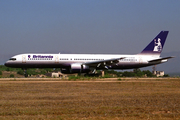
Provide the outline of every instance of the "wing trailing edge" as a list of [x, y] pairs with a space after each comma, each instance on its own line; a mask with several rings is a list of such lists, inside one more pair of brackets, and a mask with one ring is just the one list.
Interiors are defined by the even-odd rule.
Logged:
[[98, 61], [88, 62], [81, 64], [83, 65], [94, 66], [98, 67], [103, 66], [107, 66], [111, 65], [116, 64], [120, 61], [119, 60], [126, 58], [124, 57], [120, 58], [116, 58], [104, 60]]

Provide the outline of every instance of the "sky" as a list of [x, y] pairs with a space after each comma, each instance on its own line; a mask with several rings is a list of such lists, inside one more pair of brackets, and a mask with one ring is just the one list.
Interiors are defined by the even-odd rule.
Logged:
[[[176, 0], [171, 1], [169, 0], [125, 0], [53, 0], [13, 0], [9, 1], [5, 0], [0, 0], [0, 64], [4, 64], [9, 58], [15, 55], [23, 53], [70, 53], [79, 54], [83, 53], [104, 54], [136, 54], [142, 51], [159, 32], [163, 30], [168, 30], [169, 34], [163, 50], [163, 54], [166, 55], [170, 53], [179, 55], [180, 51], [179, 46], [180, 42], [179, 38], [180, 32], [180, 1]], [[180, 58], [178, 55], [175, 60], [170, 61], [170, 65], [163, 64], [163, 69], [168, 69], [170, 66], [172, 71], [180, 71], [176, 64], [176, 69], [173, 68], [172, 64], [176, 61], [179, 67], [180, 63], [177, 62]]]

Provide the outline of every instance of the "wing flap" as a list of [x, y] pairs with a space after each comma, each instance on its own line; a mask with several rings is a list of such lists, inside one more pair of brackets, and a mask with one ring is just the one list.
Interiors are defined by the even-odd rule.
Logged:
[[120, 58], [116, 58], [104, 60], [98, 61], [88, 62], [81, 64], [83, 65], [87, 65], [91, 67], [91, 66], [94, 67], [107, 66], [118, 63], [119, 61], [120, 60], [126, 58], [124, 57]]

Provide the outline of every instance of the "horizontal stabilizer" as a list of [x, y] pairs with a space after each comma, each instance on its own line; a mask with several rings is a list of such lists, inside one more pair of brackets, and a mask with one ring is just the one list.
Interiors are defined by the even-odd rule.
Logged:
[[174, 56], [170, 56], [172, 57], [167, 57], [158, 59], [147, 61], [150, 62], [156, 62], [164, 60], [167, 60], [171, 58], [174, 58]]

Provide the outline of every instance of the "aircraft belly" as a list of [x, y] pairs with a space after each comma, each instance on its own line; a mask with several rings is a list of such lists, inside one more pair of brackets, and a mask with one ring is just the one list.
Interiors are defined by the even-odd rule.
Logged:
[[6, 66], [13, 67], [17, 68], [15, 67], [22, 68], [58, 68], [65, 67], [70, 66], [68, 65], [70, 64], [66, 63], [61, 64], [63, 63], [57, 63], [49, 61], [48, 62], [46, 61], [28, 61], [25, 63], [19, 62], [15, 61], [17, 62], [8, 62], [7, 61]]
[[49, 62], [45, 61], [43, 62], [41, 61], [38, 61], [34, 62], [28, 62], [27, 61], [26, 66], [32, 68], [30, 67], [44, 68], [59, 68], [64, 67], [69, 65], [70, 64], [64, 63], [59, 63], [61, 62], [57, 63], [48, 61]]

